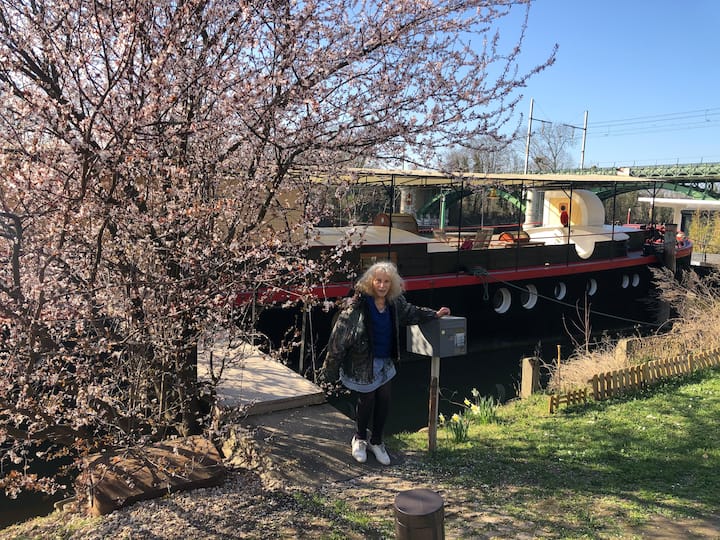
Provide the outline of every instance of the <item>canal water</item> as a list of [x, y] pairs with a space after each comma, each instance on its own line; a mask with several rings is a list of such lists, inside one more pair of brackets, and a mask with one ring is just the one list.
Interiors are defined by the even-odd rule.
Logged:
[[[472, 399], [472, 390], [476, 389], [482, 397], [492, 397], [496, 402], [503, 403], [518, 396], [521, 383], [521, 364], [524, 357], [538, 356], [548, 363], [557, 358], [557, 348], [560, 344], [562, 357], [567, 357], [573, 351], [569, 338], [559, 337], [545, 338], [535, 343], [509, 343], [504, 346], [488, 349], [480, 347], [471, 348], [466, 355], [440, 359], [439, 394], [438, 411], [448, 417], [460, 410], [465, 398]], [[408, 431], [416, 431], [428, 425], [430, 373], [431, 358], [408, 354], [398, 365], [397, 375], [393, 380], [391, 409], [386, 431], [390, 434]], [[335, 407], [347, 416], [354, 418], [354, 397], [346, 394], [329, 400]]]
[[53, 505], [55, 501], [60, 499], [60, 497], [54, 498], [33, 493], [24, 493], [19, 495], [17, 499], [9, 499], [5, 497], [4, 493], [0, 493], [0, 531], [4, 528], [16, 523], [20, 523], [32, 518], [49, 514], [53, 511]]
[[[53, 511], [55, 502], [60, 501], [65, 495], [57, 494], [53, 496], [32, 492], [23, 492], [15, 499], [11, 499], [5, 496], [4, 491], [0, 489], [0, 531], [7, 526], [25, 521], [34, 517], [46, 515]], [[70, 463], [69, 458], [59, 458], [51, 462], [33, 465], [32, 472], [39, 476], [49, 476], [62, 467]], [[0, 476], [7, 474], [8, 470], [6, 465], [0, 468]]]

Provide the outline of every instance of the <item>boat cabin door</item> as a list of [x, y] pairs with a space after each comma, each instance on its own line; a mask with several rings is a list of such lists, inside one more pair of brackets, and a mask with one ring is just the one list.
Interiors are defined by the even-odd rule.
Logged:
[[570, 199], [566, 196], [561, 196], [559, 197], [553, 197], [548, 200], [546, 198], [546, 207], [550, 209], [549, 215], [546, 216], [547, 222], [543, 225], [556, 225], [569, 226], [571, 219], [573, 224], [578, 222], [574, 213], [577, 208], [573, 208], [571, 213]]

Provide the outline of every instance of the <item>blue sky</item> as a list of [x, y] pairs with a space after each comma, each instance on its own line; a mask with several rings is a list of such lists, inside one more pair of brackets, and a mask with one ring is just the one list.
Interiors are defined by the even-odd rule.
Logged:
[[[720, 0], [601, 0], [535, 0], [531, 7], [527, 36], [523, 51], [523, 64], [526, 68], [547, 56], [556, 42], [559, 46], [556, 63], [530, 81], [520, 107], [526, 129], [531, 97], [534, 101], [533, 119], [583, 126], [584, 113], [588, 110], [588, 128], [584, 166], [622, 166], [675, 163], [720, 162]], [[517, 26], [517, 17], [510, 17], [499, 27], [504, 41], [514, 38], [512, 32]], [[580, 161], [580, 143], [576, 148], [578, 166]], [[533, 130], [541, 126], [541, 122], [533, 122]]]

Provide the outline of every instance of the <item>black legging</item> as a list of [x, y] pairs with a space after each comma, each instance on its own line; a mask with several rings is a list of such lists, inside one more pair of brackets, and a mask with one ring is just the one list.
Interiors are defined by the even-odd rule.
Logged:
[[356, 407], [357, 438], [365, 440], [367, 436], [367, 430], [369, 426], [370, 419], [372, 414], [372, 433], [370, 441], [371, 444], [380, 444], [382, 441], [383, 430], [389, 413], [391, 393], [391, 381], [389, 381], [374, 391], [367, 393], [357, 392], [358, 397]]

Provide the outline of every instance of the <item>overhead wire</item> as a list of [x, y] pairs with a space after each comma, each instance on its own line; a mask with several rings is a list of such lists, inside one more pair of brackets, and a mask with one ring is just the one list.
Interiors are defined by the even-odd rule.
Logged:
[[[603, 121], [590, 121], [587, 126], [587, 138], [609, 137], [682, 131], [720, 127], [720, 106], [694, 110], [633, 117]], [[572, 123], [546, 120], [534, 115], [532, 120], [541, 124], [541, 130], [547, 125], [561, 125], [577, 130], [582, 130], [583, 128]], [[540, 113], [547, 116], [539, 105], [535, 104], [536, 108], [540, 109]]]
[[588, 124], [588, 138], [595, 137], [606, 137], [684, 131], [696, 129], [714, 128], [720, 126], [720, 108], [707, 108], [690, 111], [635, 117], [608, 121], [592, 122]]
[[632, 124], [644, 123], [661, 121], [680, 120], [703, 117], [720, 115], [720, 108], [707, 108], [692, 111], [673, 113], [667, 113], [656, 115], [652, 115], [605, 121], [598, 121], [589, 123], [589, 126], [597, 127], [612, 126], [622, 126]]

